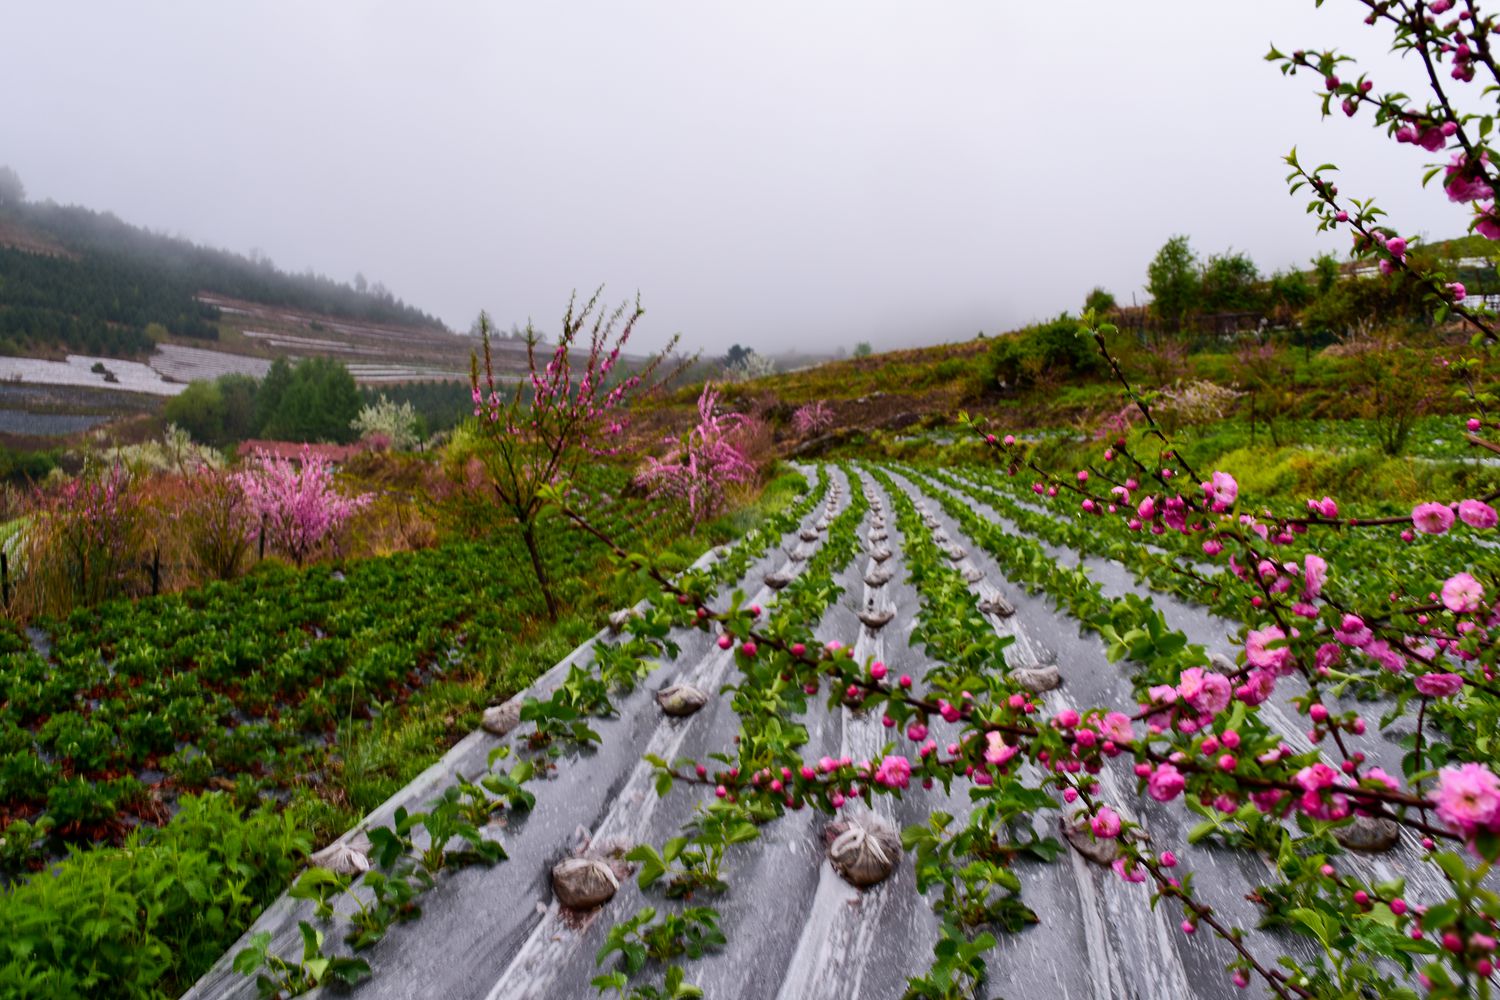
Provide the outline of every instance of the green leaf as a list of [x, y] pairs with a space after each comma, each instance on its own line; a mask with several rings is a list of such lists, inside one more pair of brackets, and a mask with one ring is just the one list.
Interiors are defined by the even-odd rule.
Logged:
[[1329, 934], [1324, 915], [1310, 908], [1299, 907], [1293, 909], [1289, 914], [1294, 921], [1301, 924], [1313, 933], [1325, 947], [1329, 945]]

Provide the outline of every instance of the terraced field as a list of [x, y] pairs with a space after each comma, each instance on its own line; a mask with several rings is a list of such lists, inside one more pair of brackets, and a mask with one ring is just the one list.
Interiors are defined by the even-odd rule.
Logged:
[[[1010, 843], [983, 904], [995, 943], [983, 942], [978, 996], [1100, 998], [1228, 997], [1241, 994], [1223, 969], [1237, 957], [1228, 942], [1210, 933], [1184, 934], [1180, 907], [1117, 875], [1090, 835], [1066, 836], [1061, 821], [1073, 810], [1031, 761], [1015, 772], [1032, 798], [1009, 810], [988, 778], [923, 788], [917, 771], [898, 796], [851, 788], [829, 800], [816, 786], [832, 765], [918, 752], [919, 741], [948, 744], [961, 727], [934, 716], [915, 734], [850, 691], [824, 700], [762, 691], [753, 649], [703, 628], [665, 628], [665, 612], [636, 610], [679, 648], [675, 658], [647, 658], [649, 675], [621, 675], [619, 651], [644, 640], [606, 630], [493, 716], [491, 731], [478, 730], [344, 839], [365, 851], [370, 833], [426, 808], [457, 784], [467, 796], [500, 759], [524, 761], [534, 807], [490, 789], [471, 832], [509, 857], [497, 863], [443, 867], [424, 881], [419, 919], [396, 923], [358, 951], [373, 973], [354, 990], [362, 998], [437, 996], [491, 1000], [594, 995], [594, 978], [617, 969], [649, 980], [672, 962], [708, 997], [804, 998], [966, 995], [963, 977], [943, 968], [945, 914], [954, 919], [953, 880], [935, 869], [919, 834], [938, 814], [958, 829], [975, 810], [995, 810], [997, 837]], [[1207, 657], [1244, 655], [1232, 623], [1202, 605], [1151, 589], [1142, 568], [1063, 547], [1064, 531], [991, 471], [827, 465], [818, 470], [820, 489], [773, 530], [708, 556], [699, 579], [712, 606], [756, 607], [762, 633], [843, 644], [857, 664], [879, 663], [875, 678], [910, 676], [920, 684], [983, 675], [1036, 691], [1042, 718], [1073, 708], [1135, 705], [1131, 663], [1108, 626], [1147, 595], [1167, 627]], [[1096, 794], [1141, 824], [1153, 850], [1171, 849], [1192, 878], [1194, 896], [1229, 926], [1256, 927], [1262, 915], [1247, 895], [1278, 877], [1271, 859], [1219, 832], [1211, 810], [1155, 802], [1140, 793], [1126, 757], [1099, 772]], [[737, 751], [789, 726], [807, 771], [784, 771], [786, 806], [735, 829], [711, 864], [673, 859], [684, 831], [700, 833], [722, 806]], [[274, 904], [243, 940], [295, 959], [302, 949], [299, 921], [326, 931], [329, 954], [353, 955], [343, 935], [376, 898], [358, 880], [344, 893], [295, 892]], [[832, 812], [909, 832], [891, 876], [865, 889], [842, 879], [829, 860]], [[1402, 878], [1412, 904], [1447, 897], [1443, 876], [1408, 832], [1386, 853], [1343, 852], [1338, 870], [1373, 883]], [[600, 908], [583, 910], [561, 906], [550, 877], [554, 865], [574, 855], [608, 865], [619, 888]], [[1243, 944], [1262, 959], [1315, 960], [1311, 939], [1283, 930], [1252, 930]], [[1260, 714], [1297, 753], [1314, 753], [1285, 683]], [[237, 947], [188, 994], [194, 998], [254, 997], [255, 981], [229, 968]], [[1400, 732], [1375, 728], [1352, 745], [1392, 773], [1400, 773]], [[579, 706], [592, 735], [579, 744], [557, 739], [550, 708], [564, 701]], [[685, 684], [708, 695], [700, 711], [667, 715], [657, 695]], [[613, 701], [578, 702], [589, 678], [614, 683]], [[681, 914], [673, 947], [643, 932]], [[422, 853], [433, 845], [418, 824], [407, 848]], [[764, 716], [750, 706], [758, 697], [779, 706]], [[950, 974], [951, 994], [933, 985]]]

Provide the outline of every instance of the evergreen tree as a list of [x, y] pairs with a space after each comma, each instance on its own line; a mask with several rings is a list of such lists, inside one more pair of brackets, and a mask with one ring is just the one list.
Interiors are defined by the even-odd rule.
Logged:
[[255, 414], [255, 431], [257, 435], [266, 435], [280, 409], [282, 401], [292, 381], [292, 366], [283, 358], [277, 358], [260, 384], [257, 394]]

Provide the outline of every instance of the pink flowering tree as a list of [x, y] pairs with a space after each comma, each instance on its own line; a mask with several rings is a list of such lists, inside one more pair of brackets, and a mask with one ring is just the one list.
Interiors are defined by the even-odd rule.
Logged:
[[692, 528], [722, 510], [730, 485], [751, 481], [757, 471], [735, 439], [746, 421], [738, 414], [719, 412], [717, 392], [707, 383], [698, 399], [698, 423], [681, 439], [669, 439], [669, 450], [661, 457], [648, 457], [637, 475], [637, 482], [648, 490], [653, 497], [667, 497], [685, 504]]
[[496, 376], [488, 316], [481, 314], [482, 354], [471, 358], [471, 392], [483, 446], [479, 454], [485, 481], [498, 503], [517, 523], [551, 619], [557, 619], [558, 610], [538, 536], [538, 520], [556, 492], [585, 459], [614, 455], [621, 450], [630, 402], [679, 371], [662, 372], [663, 363], [679, 341], [674, 336], [667, 347], [625, 373], [621, 368], [622, 353], [644, 311], [638, 302], [610, 311], [599, 303], [602, 288], [581, 305], [571, 298], [550, 353], [530, 323], [525, 333], [527, 372], [505, 388]]
[[801, 406], [792, 415], [792, 425], [797, 434], [802, 437], [809, 437], [823, 432], [832, 426], [834, 417], [832, 409], [825, 401], [819, 400]]
[[[1500, 240], [1500, 212], [1494, 193], [1497, 180], [1494, 151], [1490, 144], [1495, 112], [1495, 87], [1500, 81], [1492, 38], [1499, 21], [1470, 0], [1426, 0], [1387, 2], [1356, 0], [1366, 12], [1365, 24], [1391, 32], [1394, 50], [1415, 61], [1426, 84], [1424, 97], [1414, 97], [1402, 91], [1377, 89], [1375, 78], [1338, 50], [1297, 49], [1288, 54], [1273, 47], [1266, 57], [1288, 75], [1309, 72], [1322, 77], [1321, 109], [1325, 117], [1340, 113], [1351, 119], [1363, 116], [1397, 145], [1411, 148], [1425, 184], [1437, 179], [1448, 201], [1469, 206], [1472, 230], [1491, 240]], [[1286, 157], [1292, 193], [1305, 189], [1313, 196], [1308, 208], [1318, 216], [1320, 230], [1346, 230], [1357, 255], [1374, 262], [1386, 274], [1405, 273], [1421, 286], [1440, 318], [1451, 312], [1461, 318], [1481, 340], [1497, 341], [1493, 315], [1468, 300], [1467, 289], [1436, 266], [1421, 264], [1408, 253], [1414, 240], [1391, 226], [1372, 199], [1361, 199], [1342, 192], [1329, 176], [1337, 168], [1328, 163], [1309, 170], [1294, 150]]]
[[305, 446], [299, 462], [261, 452], [254, 457], [249, 467], [235, 476], [235, 482], [244, 495], [249, 515], [247, 526], [250, 532], [262, 532], [267, 544], [301, 566], [326, 541], [336, 536], [354, 514], [374, 500], [370, 493], [347, 497], [337, 489], [331, 463]]
[[32, 580], [36, 606], [46, 610], [64, 611], [77, 604], [91, 604], [135, 591], [140, 580], [144, 533], [138, 485], [129, 471], [120, 463], [99, 464], [91, 462], [80, 474], [53, 493], [41, 495], [36, 530], [28, 534], [27, 571]]

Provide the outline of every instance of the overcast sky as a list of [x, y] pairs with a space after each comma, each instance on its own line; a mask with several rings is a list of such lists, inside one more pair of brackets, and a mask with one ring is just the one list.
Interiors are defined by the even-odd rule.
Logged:
[[1141, 299], [1147, 261], [1170, 234], [1188, 233], [1198, 251], [1247, 250], [1266, 273], [1345, 242], [1316, 235], [1300, 200], [1287, 196], [1281, 157], [1296, 143], [1310, 162], [1339, 161], [1345, 194], [1377, 194], [1401, 231], [1461, 235], [1467, 218], [1418, 184], [1425, 153], [1392, 144], [1363, 122], [1319, 118], [1312, 75], [1286, 79], [1261, 59], [1272, 40], [1284, 49], [1338, 44], [1368, 60], [1380, 83], [1411, 78], [1351, 0], [1177, 0], [794, 2], [319, 3], [37, 3], [9, 5], [1, 71], [0, 160], [19, 171], [31, 196], [111, 210], [133, 222], [349, 280], [358, 270], [461, 330], [484, 307], [500, 322], [555, 323], [570, 289], [605, 284], [615, 298], [641, 291], [648, 313], [642, 346], [680, 330], [689, 346], [829, 349], [867, 339], [880, 347], [958, 340], [1075, 308], [1094, 283]]

